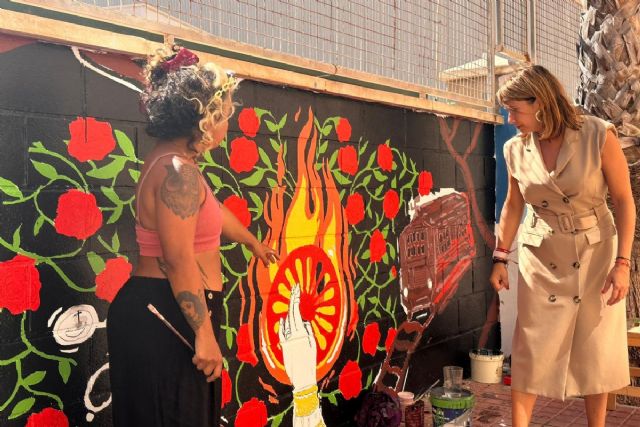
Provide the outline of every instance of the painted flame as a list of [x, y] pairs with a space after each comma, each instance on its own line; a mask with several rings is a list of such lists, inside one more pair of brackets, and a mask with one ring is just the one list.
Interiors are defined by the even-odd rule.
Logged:
[[[281, 349], [278, 340], [279, 319], [287, 315], [291, 287], [297, 283], [301, 286], [301, 312], [303, 319], [311, 323], [317, 346], [317, 379], [321, 379], [328, 373], [340, 354], [345, 335], [353, 334], [357, 320], [357, 308], [353, 294], [353, 267], [350, 260], [346, 218], [335, 183], [325, 159], [318, 171], [316, 167], [315, 155], [319, 133], [314, 125], [313, 111], [308, 109], [308, 118], [299, 135], [297, 142], [297, 181], [294, 195], [289, 206], [285, 209], [285, 187], [283, 183], [285, 168], [281, 149], [278, 155], [277, 179], [278, 184], [265, 199], [264, 217], [270, 228], [263, 242], [280, 254], [280, 263], [266, 267], [255, 259], [251, 260], [248, 277], [249, 284], [256, 283], [262, 305], [259, 318], [259, 331], [260, 351], [266, 367], [272, 376], [282, 383], [290, 384], [283, 365]], [[249, 309], [249, 319], [255, 319], [255, 309], [252, 305]], [[243, 313], [246, 305], [252, 299], [247, 297], [243, 302]], [[299, 110], [295, 117], [296, 123], [300, 115]]]

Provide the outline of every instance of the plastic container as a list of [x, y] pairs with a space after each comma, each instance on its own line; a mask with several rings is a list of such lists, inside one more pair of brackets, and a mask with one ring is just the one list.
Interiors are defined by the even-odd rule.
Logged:
[[471, 360], [471, 377], [473, 381], [492, 384], [495, 383], [500, 383], [502, 379], [502, 371], [504, 356], [501, 351], [481, 350], [470, 351], [469, 356]]
[[469, 390], [461, 389], [452, 394], [443, 387], [439, 387], [432, 390], [430, 396], [433, 418], [433, 427], [447, 426], [464, 427], [471, 427], [472, 417], [472, 411], [475, 404], [475, 396]]
[[402, 422], [406, 421], [405, 420], [405, 412], [406, 408], [414, 403], [414, 393], [406, 391], [400, 391], [402, 392], [398, 392], [398, 397], [400, 405], [400, 408], [402, 412]]

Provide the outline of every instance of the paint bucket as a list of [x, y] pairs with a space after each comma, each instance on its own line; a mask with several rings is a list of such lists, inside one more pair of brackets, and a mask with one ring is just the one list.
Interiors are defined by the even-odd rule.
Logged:
[[475, 403], [475, 396], [469, 390], [463, 389], [459, 389], [453, 392], [443, 387], [437, 387], [432, 390], [430, 396], [433, 418], [433, 427], [439, 427], [443, 426], [450, 427], [471, 427], [472, 414], [472, 410]]
[[471, 360], [471, 377], [473, 381], [492, 384], [495, 383], [500, 383], [502, 378], [502, 371], [504, 356], [501, 351], [496, 351], [481, 349], [472, 351], [468, 354]]

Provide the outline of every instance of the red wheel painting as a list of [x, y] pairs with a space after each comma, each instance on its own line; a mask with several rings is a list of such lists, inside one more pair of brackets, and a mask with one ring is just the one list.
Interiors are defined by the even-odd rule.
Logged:
[[291, 252], [281, 265], [272, 282], [272, 292], [268, 295], [260, 317], [260, 331], [261, 351], [264, 357], [266, 367], [274, 378], [285, 384], [290, 384], [283, 365], [283, 359], [278, 336], [279, 320], [287, 315], [291, 290], [296, 283], [300, 284], [301, 294], [300, 309], [303, 320], [310, 321], [317, 345], [316, 379], [322, 379], [332, 367], [340, 351], [344, 338], [344, 327], [347, 320], [347, 291], [343, 281], [338, 277], [335, 263], [320, 247], [308, 245], [300, 247]]

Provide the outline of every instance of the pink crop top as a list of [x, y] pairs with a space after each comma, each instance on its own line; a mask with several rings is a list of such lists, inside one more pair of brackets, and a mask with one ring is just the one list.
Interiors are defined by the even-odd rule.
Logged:
[[[213, 194], [209, 186], [205, 183], [205, 199], [199, 210], [196, 227], [194, 242], [194, 252], [199, 253], [218, 248], [220, 245], [220, 238], [222, 226], [222, 212], [220, 204]], [[144, 228], [138, 221], [139, 204], [136, 200], [136, 222], [135, 226], [136, 240], [139, 246], [139, 252], [141, 256], [156, 257], [160, 257], [163, 255], [159, 237], [156, 230], [151, 230]], [[155, 159], [148, 169], [147, 174], [159, 159], [168, 155], [180, 155], [177, 153], [167, 153]], [[146, 175], [141, 178], [138, 188], [142, 188], [142, 184]]]

